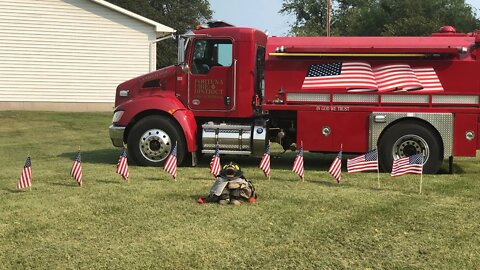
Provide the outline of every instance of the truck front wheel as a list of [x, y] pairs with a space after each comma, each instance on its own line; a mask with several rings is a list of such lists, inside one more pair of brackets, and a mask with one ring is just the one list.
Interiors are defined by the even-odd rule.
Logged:
[[186, 149], [185, 144], [185, 140], [183, 134], [172, 119], [163, 116], [153, 115], [144, 118], [134, 125], [130, 133], [127, 140], [129, 158], [133, 160], [137, 165], [144, 166], [163, 166], [163, 165], [177, 142], [177, 163], [181, 164], [185, 156]]
[[379, 161], [382, 171], [387, 172], [392, 170], [393, 160], [422, 153], [424, 157], [424, 163], [423, 172], [426, 173], [433, 174], [438, 172], [443, 161], [442, 150], [442, 143], [440, 139], [431, 129], [415, 121], [405, 121], [396, 124], [386, 130], [379, 140]]

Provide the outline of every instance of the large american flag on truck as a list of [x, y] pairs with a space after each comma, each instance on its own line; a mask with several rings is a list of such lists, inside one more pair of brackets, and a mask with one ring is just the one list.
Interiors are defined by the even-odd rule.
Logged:
[[350, 92], [386, 92], [407, 91], [438, 92], [444, 90], [440, 81], [435, 71], [432, 67], [412, 67], [407, 64], [401, 63], [375, 66], [373, 67], [369, 64], [365, 62], [333, 62], [335, 63], [314, 64], [310, 65], [302, 86], [302, 90], [312, 90], [345, 89]]

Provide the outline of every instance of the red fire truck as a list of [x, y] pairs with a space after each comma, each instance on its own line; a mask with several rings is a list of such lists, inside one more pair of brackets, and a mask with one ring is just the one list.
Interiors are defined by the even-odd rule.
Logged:
[[305, 151], [327, 153], [342, 150], [346, 153], [362, 153], [378, 148], [380, 167], [385, 171], [391, 170], [392, 160], [420, 153], [424, 155], [424, 173], [437, 173], [446, 158], [451, 166], [454, 156], [475, 156], [480, 140], [477, 135], [479, 127], [480, 66], [479, 57], [480, 33], [456, 33], [453, 27], [442, 27], [440, 32], [428, 37], [269, 37], [259, 30], [234, 26], [217, 22], [179, 37], [179, 63], [124, 82], [117, 87], [113, 124], [109, 130], [113, 145], [120, 147], [128, 145], [129, 158], [139, 165], [161, 166], [176, 144], [179, 163], [191, 157], [194, 166], [198, 153], [213, 154], [218, 144], [220, 155], [262, 156], [269, 141], [279, 143], [285, 149], [296, 149], [302, 144]]

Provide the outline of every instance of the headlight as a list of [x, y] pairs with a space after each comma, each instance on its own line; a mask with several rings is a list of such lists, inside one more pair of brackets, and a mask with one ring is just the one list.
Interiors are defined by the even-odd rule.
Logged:
[[120, 90], [119, 92], [119, 96], [122, 97], [128, 97], [129, 94], [129, 90]]
[[124, 113], [124, 111], [116, 111], [113, 116], [112, 123], [115, 123], [119, 121], [120, 120]]

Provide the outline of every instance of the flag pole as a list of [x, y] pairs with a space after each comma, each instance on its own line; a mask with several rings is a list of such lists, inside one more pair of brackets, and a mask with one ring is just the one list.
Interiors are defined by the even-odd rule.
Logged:
[[[29, 187], [29, 192], [33, 191], [32, 190], [31, 183]], [[31, 158], [30, 155], [29, 151], [28, 154], [28, 158]], [[32, 179], [29, 180], [32, 182]]]
[[423, 178], [423, 172], [422, 172], [420, 180], [420, 187], [419, 194], [422, 194], [422, 190]]
[[[304, 156], [303, 158], [304, 152], [303, 152], [302, 152], [303, 165], [303, 171], [304, 171], [302, 176], [301, 179], [302, 177], [302, 182], [304, 182], [305, 166], [304, 167], [305, 160]], [[301, 142], [301, 147], [302, 151], [303, 151], [303, 140]]]
[[[82, 181], [79, 182], [79, 185], [82, 189], [83, 185], [83, 178]], [[78, 148], [78, 152], [80, 152], [81, 148], [79, 144]], [[81, 160], [80, 162], [82, 162]]]
[[[175, 161], [176, 165], [175, 163], [175, 169], [177, 172], [178, 168], [177, 163], [177, 158]], [[179, 141], [176, 141], [175, 148], [176, 149], [178, 150], [177, 146], [178, 142]], [[177, 180], [175, 175], [174, 180], [175, 183]]]
[[380, 188], [380, 177], [379, 170], [379, 166], [378, 162], [379, 164], [378, 151], [378, 146], [377, 144], [376, 150], [377, 156], [376, 161], [377, 159], [377, 184], [379, 190]]
[[377, 166], [377, 186], [379, 190], [380, 188], [380, 178], [379, 169]]
[[[342, 165], [342, 161], [340, 158], [340, 177], [341, 179]], [[342, 154], [343, 157], [343, 144], [342, 142], [340, 151]], [[337, 179], [337, 183], [340, 184], [340, 183]]]
[[270, 162], [269, 166], [270, 170], [268, 177], [269, 182], [271, 178], [271, 162], [272, 158], [270, 146], [270, 139], [268, 142], [269, 152], [270, 158], [269, 156], [270, 161], [269, 164]]
[[422, 160], [421, 158], [422, 165], [421, 169], [422, 167], [422, 169], [420, 181], [420, 185], [419, 194], [422, 194], [423, 176], [423, 165], [424, 165], [423, 163], [424, 159], [423, 161], [424, 157], [422, 153]]
[[[125, 142], [121, 143], [123, 144], [123, 151], [127, 152], [126, 151], [127, 149], [127, 145], [126, 147]], [[127, 185], [130, 184], [130, 179], [129, 178], [131, 177], [127, 177]], [[127, 166], [128, 164], [128, 157], [127, 159]]]
[[[80, 181], [79, 185], [82, 189], [83, 185], [83, 178], [82, 181]], [[79, 144], [78, 148], [78, 152], [80, 152], [81, 148]], [[80, 162], [82, 162], [81, 160]]]

